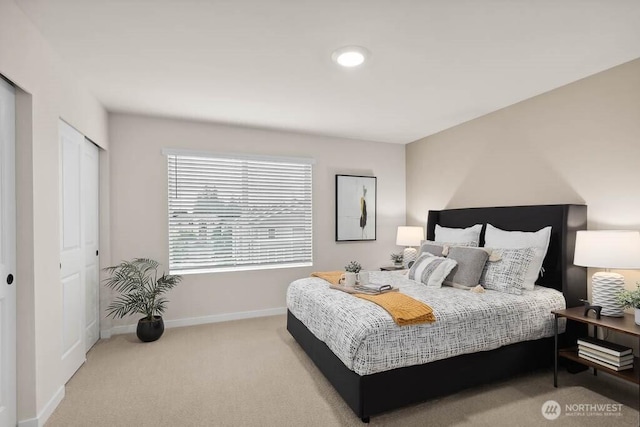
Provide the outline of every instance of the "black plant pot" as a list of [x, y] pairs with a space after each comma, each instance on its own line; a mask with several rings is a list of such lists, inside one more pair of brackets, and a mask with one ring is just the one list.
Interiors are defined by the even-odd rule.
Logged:
[[138, 338], [143, 342], [152, 342], [158, 340], [162, 335], [164, 331], [164, 325], [163, 320], [161, 316], [154, 316], [153, 320], [148, 320], [146, 317], [139, 320], [138, 323], [136, 333]]

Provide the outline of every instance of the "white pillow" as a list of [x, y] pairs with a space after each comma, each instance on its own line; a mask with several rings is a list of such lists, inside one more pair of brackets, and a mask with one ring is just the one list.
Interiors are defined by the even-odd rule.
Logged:
[[429, 287], [440, 287], [445, 279], [457, 264], [455, 260], [439, 257], [425, 252], [424, 254], [420, 255], [409, 270], [408, 275], [409, 279], [422, 283]]
[[455, 228], [443, 227], [437, 224], [435, 225], [435, 242], [445, 242], [459, 245], [472, 246], [476, 247], [479, 246], [480, 235], [482, 228], [482, 224], [477, 224], [467, 228]]
[[535, 283], [538, 278], [549, 245], [552, 227], [548, 226], [536, 232], [508, 231], [502, 230], [487, 223], [485, 234], [485, 246], [493, 248], [515, 249], [526, 248], [534, 248], [534, 257], [529, 265], [522, 288], [533, 291]]

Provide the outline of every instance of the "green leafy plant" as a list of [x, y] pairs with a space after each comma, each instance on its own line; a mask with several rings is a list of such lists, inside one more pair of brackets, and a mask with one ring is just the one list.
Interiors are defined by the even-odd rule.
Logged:
[[345, 267], [345, 271], [348, 272], [356, 273], [360, 272], [362, 268], [360, 264], [356, 261], [352, 261], [346, 266]]
[[624, 290], [617, 295], [617, 299], [620, 304], [625, 308], [633, 308], [640, 309], [640, 282], [636, 282], [637, 286], [636, 290]]
[[164, 313], [168, 300], [162, 295], [174, 287], [182, 280], [182, 276], [163, 274], [158, 278], [158, 268], [160, 264], [155, 260], [144, 258], [136, 258], [131, 261], [123, 261], [119, 265], [108, 267], [104, 269], [111, 276], [104, 281], [106, 286], [121, 294], [107, 307], [107, 315], [120, 318], [127, 315], [137, 313], [144, 314], [147, 320], [152, 321], [155, 316], [160, 316]]
[[403, 254], [401, 253], [392, 253], [390, 257], [392, 261], [396, 264], [401, 264], [403, 261]]

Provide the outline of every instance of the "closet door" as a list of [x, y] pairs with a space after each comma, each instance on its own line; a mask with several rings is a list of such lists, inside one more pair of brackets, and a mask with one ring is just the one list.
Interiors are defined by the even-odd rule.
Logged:
[[99, 336], [99, 259], [98, 255], [99, 239], [99, 149], [74, 128], [60, 120], [60, 188], [61, 200], [60, 204], [61, 232], [60, 264], [63, 310], [62, 356], [65, 383], [84, 362], [86, 353], [95, 343]]
[[81, 184], [84, 136], [61, 120], [59, 125], [60, 141], [60, 193], [61, 197], [60, 208], [61, 227], [60, 240], [61, 244], [60, 253], [60, 278], [63, 309], [62, 330], [62, 371], [64, 383], [68, 380], [84, 362], [86, 350], [85, 345], [85, 267], [83, 246], [84, 240], [83, 231], [84, 227]]
[[83, 176], [82, 183], [82, 193], [84, 225], [84, 254], [85, 288], [85, 353], [95, 344], [99, 337], [99, 255], [98, 251], [99, 245], [99, 148], [90, 141], [85, 139], [83, 150], [83, 159], [81, 167]]
[[16, 263], [15, 167], [15, 89], [0, 77], [0, 426], [16, 426], [16, 283], [15, 279]]

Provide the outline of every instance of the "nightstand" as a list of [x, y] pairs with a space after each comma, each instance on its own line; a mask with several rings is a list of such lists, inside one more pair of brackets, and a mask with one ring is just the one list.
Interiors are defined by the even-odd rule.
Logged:
[[572, 347], [558, 349], [558, 319], [563, 317], [570, 321], [574, 321], [593, 326], [594, 330], [594, 336], [597, 336], [597, 328], [602, 328], [611, 330], [633, 336], [640, 340], [640, 326], [636, 325], [634, 319], [634, 315], [626, 314], [622, 317], [611, 317], [603, 316], [599, 319], [584, 316], [584, 307], [575, 307], [570, 309], [556, 310], [551, 311], [555, 316], [555, 322], [554, 326], [555, 336], [554, 375], [554, 387], [557, 387], [558, 365], [558, 358], [561, 357], [576, 362], [594, 369], [594, 375], [599, 370], [634, 383], [640, 385], [640, 361], [638, 357], [634, 357], [634, 364], [633, 369], [618, 371], [613, 370], [585, 359], [578, 356], [577, 343], [571, 343]]
[[380, 267], [380, 270], [383, 271], [394, 271], [406, 269], [402, 266], [383, 266], [385, 267]]

